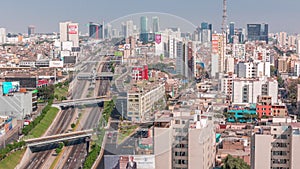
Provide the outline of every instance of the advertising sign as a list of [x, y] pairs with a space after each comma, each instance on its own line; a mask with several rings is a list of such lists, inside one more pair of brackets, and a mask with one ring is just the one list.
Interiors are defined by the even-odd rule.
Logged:
[[20, 89], [20, 83], [17, 81], [13, 82], [2, 82], [2, 88], [3, 94], [6, 94], [14, 92], [18, 92]]
[[62, 51], [61, 52], [61, 57], [70, 56], [70, 51], [64, 50]]
[[119, 57], [123, 56], [123, 52], [119, 51], [115, 51], [114, 54], [114, 56], [119, 56]]
[[68, 27], [68, 33], [71, 34], [77, 34], [78, 32], [78, 25], [76, 24], [69, 24]]
[[129, 168], [142, 169], [155, 169], [155, 156], [153, 155], [111, 155], [105, 155], [104, 160], [105, 169], [125, 169]]
[[63, 61], [50, 61], [49, 63], [49, 67], [54, 68], [59, 68], [63, 67]]
[[155, 34], [155, 42], [158, 44], [162, 43], [161, 42], [161, 34]]
[[125, 50], [129, 50], [130, 48], [130, 44], [124, 44], [124, 48]]

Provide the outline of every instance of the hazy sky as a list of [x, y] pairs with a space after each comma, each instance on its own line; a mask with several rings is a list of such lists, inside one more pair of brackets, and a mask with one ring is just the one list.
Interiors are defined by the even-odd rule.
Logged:
[[[91, 21], [99, 22], [103, 20], [110, 21], [129, 14], [143, 12], [160, 12], [173, 14], [184, 18], [199, 26], [201, 22], [206, 21], [212, 23], [215, 30], [220, 31], [222, 19], [222, 0], [151, 0], [149, 1], [143, 0], [67, 0], [1, 0], [0, 21], [0, 27], [5, 27], [8, 32], [27, 32], [27, 25], [36, 25], [36, 32], [51, 32], [58, 31], [58, 22], [69, 20], [80, 23], [80, 28], [85, 33], [87, 28], [83, 25]], [[246, 23], [261, 23], [259, 22], [269, 23], [269, 28], [271, 32], [286, 31], [290, 33], [300, 33], [300, 0], [228, 0], [228, 23], [234, 21], [238, 27], [246, 27]]]

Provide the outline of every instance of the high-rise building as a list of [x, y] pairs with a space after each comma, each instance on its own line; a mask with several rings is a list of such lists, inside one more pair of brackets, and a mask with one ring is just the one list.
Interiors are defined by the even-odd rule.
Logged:
[[35, 26], [31, 25], [29, 26], [28, 27], [28, 36], [35, 34]]
[[277, 103], [278, 103], [278, 84], [277, 80], [273, 79], [249, 79], [237, 78], [233, 80], [232, 87], [232, 103], [238, 103], [236, 104], [245, 103], [257, 103], [258, 96], [271, 96], [272, 98], [272, 104]]
[[79, 36], [78, 23], [66, 22], [61, 22], [60, 25], [60, 42], [72, 42], [74, 48], [75, 47], [79, 47]]
[[295, 169], [299, 168], [300, 164], [300, 160], [297, 158], [300, 154], [300, 149], [299, 145], [300, 139], [300, 131], [298, 126], [291, 124], [284, 124], [280, 125], [276, 124], [271, 126], [260, 126], [257, 132], [252, 136], [251, 147], [251, 169], [263, 169], [270, 168], [275, 169], [280, 168], [291, 169]]
[[133, 22], [132, 20], [128, 20], [127, 22], [126, 20], [126, 25], [125, 38], [126, 38], [133, 35], [133, 25], [134, 27]]
[[201, 29], [209, 29], [209, 24], [206, 22], [202, 22], [201, 25]]
[[89, 36], [90, 38], [99, 39], [103, 39], [103, 25], [97, 23], [91, 22], [89, 24]]
[[268, 24], [263, 23], [262, 25], [261, 23], [261, 29], [260, 40], [263, 41], [265, 41], [268, 45]]
[[140, 33], [148, 33], [148, 18], [146, 16], [142, 16], [140, 19]]
[[109, 39], [112, 38], [113, 34], [113, 33], [112, 29], [113, 31], [112, 26], [111, 24], [106, 24], [106, 28], [105, 28], [107, 31], [104, 36], [104, 37]]
[[202, 22], [201, 24], [201, 28], [199, 30], [198, 28], [199, 34], [199, 41], [203, 42], [201, 43], [206, 43], [211, 41], [212, 35], [212, 24], [210, 24], [206, 22]]
[[176, 73], [184, 76], [185, 74], [186, 59], [185, 56], [185, 45], [182, 41], [178, 41], [176, 44], [176, 50], [177, 48], [176, 55]]
[[248, 34], [247, 39], [248, 37], [248, 41], [266, 41], [264, 42], [268, 43], [268, 24], [247, 24], [247, 30]]
[[296, 44], [296, 36], [289, 35], [288, 38], [288, 42], [287, 40], [288, 46], [295, 46]]
[[229, 25], [229, 36], [228, 34], [229, 43], [233, 43], [233, 41], [235, 33], [235, 23], [233, 22], [232, 21]]
[[280, 32], [278, 38], [278, 42], [280, 46], [285, 46], [287, 43], [287, 33], [285, 32]]
[[159, 22], [159, 18], [156, 16], [152, 18], [152, 23], [153, 25], [152, 29], [153, 33], [159, 32], [160, 30]]
[[0, 44], [5, 43], [6, 43], [6, 29], [4, 28], [0, 28]]
[[226, 39], [226, 36], [223, 34], [213, 34], [212, 37], [212, 55], [211, 57], [212, 61], [211, 76], [213, 77], [217, 77], [217, 73], [224, 73], [225, 69], [225, 56], [224, 47]]

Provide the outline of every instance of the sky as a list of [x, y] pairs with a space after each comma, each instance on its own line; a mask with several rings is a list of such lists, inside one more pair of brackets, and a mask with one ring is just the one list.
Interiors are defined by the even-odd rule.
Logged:
[[[149, 0], [151, 1], [142, 0], [67, 0], [1, 0], [0, 21], [0, 27], [6, 28], [8, 32], [23, 33], [27, 32], [27, 25], [35, 25], [36, 31], [40, 33], [51, 32], [57, 32], [59, 28], [59, 22], [66, 21], [79, 22], [82, 33], [87, 31], [86, 24], [91, 21], [98, 22], [104, 21], [107, 22], [129, 14], [145, 12], [158, 12], [169, 13], [187, 19], [195, 25], [199, 25], [204, 21], [208, 22], [213, 24], [214, 30], [220, 31], [222, 20], [222, 0]], [[227, 14], [228, 16], [227, 23], [234, 21], [236, 26], [245, 28], [247, 23], [269, 23], [269, 32], [277, 32], [284, 31], [291, 34], [300, 32], [300, 9], [300, 0], [227, 0]]]

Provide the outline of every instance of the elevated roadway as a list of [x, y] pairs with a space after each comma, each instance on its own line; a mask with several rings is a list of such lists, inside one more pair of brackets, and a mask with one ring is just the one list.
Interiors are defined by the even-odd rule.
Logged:
[[48, 136], [37, 138], [25, 140], [25, 142], [29, 148], [36, 146], [47, 145], [55, 143], [57, 143], [65, 141], [73, 140], [81, 138], [91, 137], [93, 132], [93, 130], [91, 129], [89, 130], [78, 131], [74, 132], [61, 134]]

